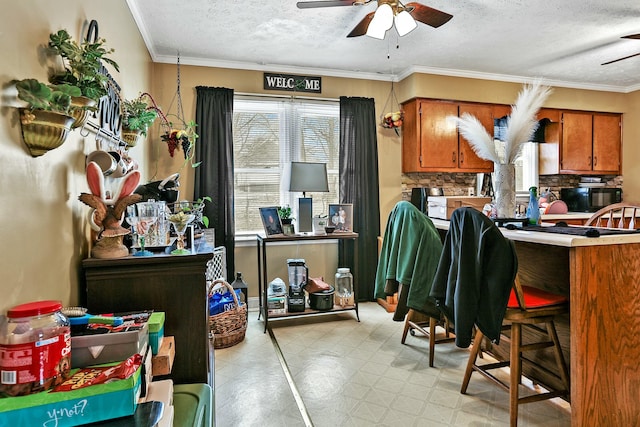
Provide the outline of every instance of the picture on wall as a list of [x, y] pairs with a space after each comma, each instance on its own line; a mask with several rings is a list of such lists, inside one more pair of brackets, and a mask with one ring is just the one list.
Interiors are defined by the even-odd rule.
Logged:
[[279, 215], [278, 214], [278, 207], [262, 207], [264, 208], [259, 208], [261, 217], [265, 231], [265, 234], [268, 236], [279, 234], [283, 234], [283, 230]]
[[335, 232], [353, 232], [353, 204], [329, 204], [329, 224], [335, 226]]

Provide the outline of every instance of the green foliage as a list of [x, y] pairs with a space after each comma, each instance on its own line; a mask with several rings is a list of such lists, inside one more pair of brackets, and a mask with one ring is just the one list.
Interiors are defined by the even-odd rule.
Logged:
[[281, 206], [277, 207], [278, 215], [281, 219], [295, 219], [291, 217], [292, 213], [292, 211], [291, 207], [287, 205], [288, 206]]
[[79, 87], [82, 95], [92, 99], [98, 102], [101, 97], [107, 95], [107, 77], [100, 72], [102, 61], [110, 64], [118, 72], [119, 68], [117, 63], [108, 57], [115, 50], [104, 48], [105, 39], [100, 38], [93, 42], [84, 41], [80, 44], [73, 40], [67, 31], [63, 29], [51, 34], [49, 38], [49, 47], [62, 58], [64, 65], [64, 72], [51, 76], [50, 82], [56, 84], [65, 83]]
[[39, 109], [67, 114], [69, 111], [72, 96], [80, 96], [80, 88], [68, 84], [56, 85], [47, 85], [35, 79], [24, 79], [16, 83], [16, 87], [18, 91], [18, 98], [24, 101], [28, 104], [30, 109]]
[[123, 127], [126, 127], [132, 130], [137, 130], [141, 131], [142, 135], [146, 135], [148, 128], [153, 124], [157, 117], [158, 113], [154, 106], [149, 106], [142, 96], [132, 100], [123, 100], [121, 104], [122, 112], [122, 119]]

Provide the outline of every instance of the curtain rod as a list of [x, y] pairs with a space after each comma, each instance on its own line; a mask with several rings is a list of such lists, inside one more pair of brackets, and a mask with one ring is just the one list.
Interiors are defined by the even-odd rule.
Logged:
[[279, 98], [301, 99], [306, 100], [311, 100], [333, 102], [339, 102], [339, 99], [335, 98], [330, 98], [312, 97], [306, 96], [284, 95], [268, 94], [254, 93], [234, 92], [234, 95], [256, 97]]

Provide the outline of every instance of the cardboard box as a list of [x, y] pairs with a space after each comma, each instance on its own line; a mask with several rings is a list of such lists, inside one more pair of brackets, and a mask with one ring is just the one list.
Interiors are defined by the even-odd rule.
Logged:
[[140, 393], [142, 368], [140, 366], [130, 378], [64, 392], [43, 392], [21, 397], [12, 397], [0, 399], [0, 419], [3, 425], [14, 427], [70, 427], [132, 415], [136, 409]]
[[151, 347], [153, 356], [157, 354], [162, 342], [164, 335], [165, 312], [153, 312], [150, 317], [148, 322], [149, 326], [149, 344]]
[[122, 361], [137, 353], [144, 355], [149, 342], [148, 323], [143, 323], [140, 327], [133, 330], [104, 333], [100, 334], [88, 335], [72, 336], [71, 357], [72, 368], [82, 368], [93, 365]]
[[485, 204], [491, 203], [491, 197], [469, 196], [428, 196], [428, 216], [431, 218], [449, 220], [453, 211], [461, 207], [471, 207], [476, 209], [482, 211]]
[[268, 297], [267, 304], [268, 314], [285, 314], [287, 311], [287, 296], [279, 296], [277, 297]]
[[154, 377], [157, 376], [167, 375], [171, 373], [173, 363], [175, 356], [175, 344], [173, 335], [165, 337], [157, 355], [152, 357], [152, 373]]

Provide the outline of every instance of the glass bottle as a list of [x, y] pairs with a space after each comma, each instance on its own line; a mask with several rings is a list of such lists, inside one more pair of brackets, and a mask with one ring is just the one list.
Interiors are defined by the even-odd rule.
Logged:
[[349, 268], [338, 268], [337, 272], [335, 276], [335, 291], [338, 295], [339, 301], [340, 306], [344, 307], [347, 305], [352, 305], [353, 291], [353, 278]]
[[530, 225], [539, 225], [541, 221], [540, 215], [540, 211], [537, 196], [537, 187], [533, 186], [529, 188], [529, 192], [530, 196], [528, 205], [527, 210], [527, 216]]

